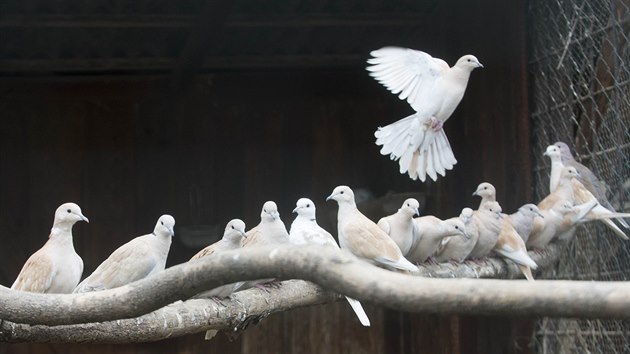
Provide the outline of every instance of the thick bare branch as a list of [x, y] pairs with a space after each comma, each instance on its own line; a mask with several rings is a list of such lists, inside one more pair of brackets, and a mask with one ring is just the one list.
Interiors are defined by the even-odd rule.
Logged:
[[228, 299], [223, 300], [220, 304], [210, 299], [193, 299], [172, 304], [137, 318], [84, 324], [54, 326], [17, 324], [5, 321], [0, 326], [0, 341], [21, 342], [54, 342], [77, 343], [83, 342], [102, 343], [126, 343], [154, 341], [202, 332], [210, 329], [241, 330], [252, 323], [256, 323], [268, 315], [300, 307], [332, 302], [342, 298], [338, 295], [327, 291], [312, 283], [300, 280], [289, 280], [282, 283], [281, 288], [264, 290], [255, 288], [234, 294]]
[[53, 325], [105, 321], [138, 316], [220, 284], [239, 280], [275, 277], [283, 279], [293, 278], [311, 280], [325, 287], [361, 300], [377, 303], [390, 308], [413, 312], [483, 314], [502, 314], [534, 316], [630, 318], [630, 300], [627, 282], [538, 281], [534, 282], [475, 279], [432, 279], [391, 272], [370, 265], [346, 253], [314, 246], [304, 247], [282, 247], [235, 251], [169, 268], [155, 276], [117, 289], [94, 293], [70, 295], [46, 295], [17, 292], [4, 288], [0, 289], [0, 303], [12, 305], [0, 307], [0, 317], [18, 323]]

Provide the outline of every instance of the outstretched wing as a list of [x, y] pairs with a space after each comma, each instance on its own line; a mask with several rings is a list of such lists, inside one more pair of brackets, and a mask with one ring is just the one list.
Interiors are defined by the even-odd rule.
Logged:
[[441, 79], [443, 72], [450, 68], [447, 63], [424, 52], [407, 48], [395, 47], [385, 47], [371, 52], [372, 58], [368, 59], [368, 73], [393, 93], [398, 95], [400, 99], [406, 100], [417, 112], [423, 107], [432, 103], [434, 99], [431, 93], [437, 81]]

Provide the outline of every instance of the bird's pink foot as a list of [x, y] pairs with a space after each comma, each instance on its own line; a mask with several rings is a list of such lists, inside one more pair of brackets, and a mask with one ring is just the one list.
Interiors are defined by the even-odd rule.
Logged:
[[443, 128], [443, 121], [440, 120], [434, 117], [431, 117], [430, 120], [431, 125], [430, 125], [433, 130], [437, 132]]

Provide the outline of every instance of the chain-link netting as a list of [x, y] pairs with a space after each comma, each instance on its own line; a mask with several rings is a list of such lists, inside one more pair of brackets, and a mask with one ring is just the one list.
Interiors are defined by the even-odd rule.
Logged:
[[[533, 129], [532, 134], [532, 151], [535, 169], [535, 194], [538, 201], [548, 193], [550, 160], [542, 155], [547, 146], [559, 140], [567, 142], [580, 162], [588, 166], [606, 183], [609, 200], [618, 211], [630, 211], [630, 9], [627, 0], [531, 0], [529, 10], [529, 29], [530, 51], [529, 64]], [[568, 245], [557, 266], [544, 272], [541, 278], [581, 280], [630, 280], [630, 241], [622, 240], [599, 223], [581, 227], [576, 236]], [[630, 353], [630, 321], [542, 318], [537, 324], [532, 343], [537, 353]]]

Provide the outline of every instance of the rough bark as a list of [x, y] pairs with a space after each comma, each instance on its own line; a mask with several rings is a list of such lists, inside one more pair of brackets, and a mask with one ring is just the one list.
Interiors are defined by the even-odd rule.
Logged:
[[[0, 341], [125, 342], [149, 341], [203, 331], [209, 328], [222, 329], [240, 328], [269, 314], [297, 307], [329, 302], [340, 298], [332, 293], [301, 281], [283, 282], [280, 289], [267, 290], [253, 289], [235, 294], [220, 305], [211, 300], [198, 299], [172, 304], [176, 300], [187, 298], [203, 290], [229, 282], [270, 277], [312, 280], [324, 287], [357, 299], [404, 311], [449, 314], [623, 318], [630, 318], [630, 283], [624, 282], [540, 281], [533, 282], [489, 279], [436, 279], [392, 272], [369, 265], [344, 252], [312, 246], [308, 247], [283, 247], [236, 251], [172, 267], [155, 276], [117, 289], [95, 293], [71, 295], [46, 295], [18, 292], [0, 287], [0, 303], [12, 305], [0, 307], [0, 317], [6, 320], [0, 328]], [[422, 267], [420, 273], [425, 276], [516, 276], [515, 266], [499, 259], [492, 259], [481, 265], [474, 264]], [[550, 254], [533, 255], [539, 263], [549, 260], [560, 251], [551, 247]], [[171, 305], [151, 313], [167, 304]]]

